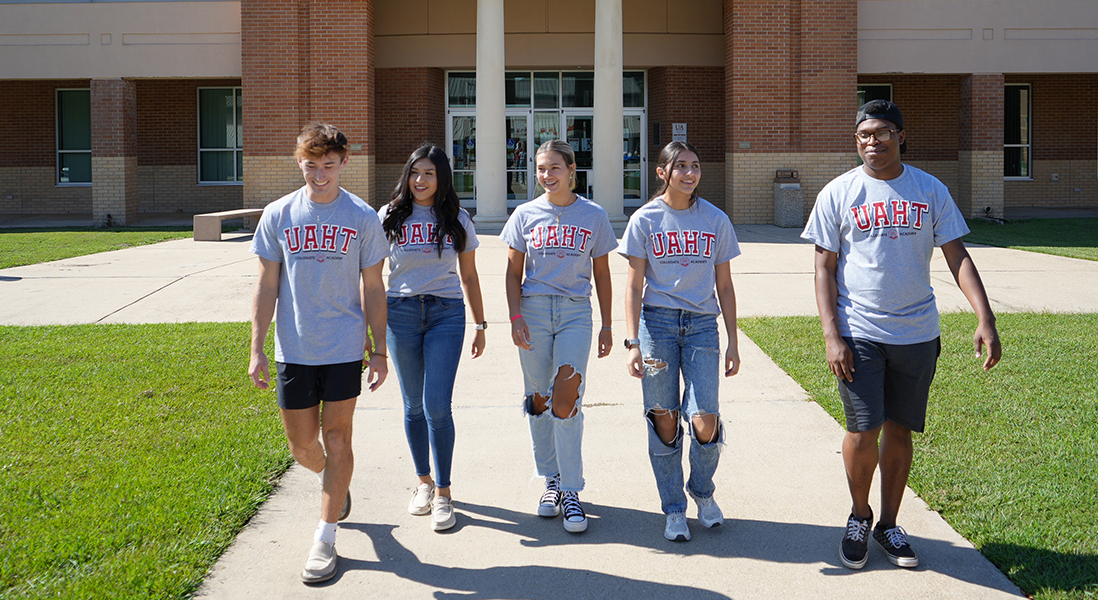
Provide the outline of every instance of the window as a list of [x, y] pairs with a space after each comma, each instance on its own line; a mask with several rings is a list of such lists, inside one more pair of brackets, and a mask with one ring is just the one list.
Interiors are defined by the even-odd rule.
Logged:
[[198, 88], [199, 183], [242, 183], [242, 87], [231, 88]]
[[61, 185], [76, 184], [86, 185], [92, 183], [91, 170], [91, 130], [90, 89], [61, 89], [56, 91], [57, 184]]
[[1004, 139], [1004, 177], [1014, 179], [1031, 179], [1031, 130], [1032, 92], [1030, 84], [1009, 84], [1005, 87], [1004, 116], [1005, 132]]
[[892, 101], [892, 84], [862, 84], [857, 86], [858, 102], [858, 107], [866, 103], [875, 100], [881, 100]]

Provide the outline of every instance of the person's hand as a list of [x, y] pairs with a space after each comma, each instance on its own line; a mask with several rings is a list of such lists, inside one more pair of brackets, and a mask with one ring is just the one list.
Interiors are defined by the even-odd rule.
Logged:
[[636, 378], [644, 378], [644, 365], [639, 346], [633, 346], [628, 351], [627, 367], [630, 375]]
[[371, 354], [370, 358], [365, 362], [368, 366], [368, 373], [366, 381], [371, 392], [376, 391], [386, 379], [388, 370], [387, 357], [379, 354]]
[[987, 351], [983, 364], [983, 368], [985, 371], [990, 369], [1000, 362], [1002, 354], [1002, 349], [996, 327], [993, 323], [980, 323], [977, 328], [974, 335], [974, 343], [977, 359], [983, 355], [983, 348], [986, 347]]
[[730, 345], [726, 351], [725, 358], [725, 377], [730, 377], [735, 375], [739, 372], [740, 366], [740, 360], [738, 352], [738, 347]]
[[853, 382], [854, 366], [854, 357], [853, 352], [847, 343], [839, 338], [833, 340], [829, 338], [826, 342], [826, 354], [829, 367], [835, 376], [844, 381]]
[[477, 358], [483, 354], [486, 342], [486, 334], [485, 330], [475, 330], [473, 342], [471, 348], [471, 356], [473, 359]]
[[601, 329], [598, 338], [598, 358], [602, 358], [609, 355], [613, 347], [613, 332], [609, 329]]
[[511, 322], [512, 335], [512, 339], [515, 345], [520, 348], [526, 350], [533, 350], [533, 347], [530, 343], [530, 336], [528, 328], [523, 317], [519, 316]]
[[254, 385], [262, 390], [266, 390], [270, 388], [269, 365], [268, 359], [264, 352], [252, 353], [249, 365], [248, 373]]

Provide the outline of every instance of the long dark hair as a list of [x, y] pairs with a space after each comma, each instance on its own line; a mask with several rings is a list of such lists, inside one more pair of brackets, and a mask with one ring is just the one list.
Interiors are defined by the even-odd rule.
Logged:
[[[681, 153], [685, 151], [689, 151], [699, 156], [697, 150], [689, 143], [682, 141], [672, 141], [663, 148], [658, 156], [657, 167], [664, 169], [667, 178], [660, 178], [661, 184], [659, 189], [650, 197], [649, 201], [664, 194], [668, 187], [671, 169]], [[689, 206], [693, 206], [698, 197], [698, 189], [696, 185], [689, 199]]]
[[401, 229], [407, 217], [412, 214], [414, 202], [409, 183], [412, 166], [417, 162], [426, 158], [432, 162], [435, 168], [437, 183], [435, 201], [432, 211], [437, 220], [437, 250], [441, 258], [443, 250], [445, 236], [451, 236], [455, 250], [459, 253], [463, 252], [466, 244], [467, 233], [459, 218], [461, 211], [460, 201], [453, 186], [453, 177], [448, 158], [443, 149], [428, 143], [416, 149], [410, 156], [404, 166], [400, 177], [391, 196], [386, 217], [382, 225], [389, 242], [395, 241], [400, 237]]

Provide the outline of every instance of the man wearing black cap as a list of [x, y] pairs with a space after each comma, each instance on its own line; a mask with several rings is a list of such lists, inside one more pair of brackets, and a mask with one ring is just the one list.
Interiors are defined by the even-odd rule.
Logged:
[[[863, 164], [834, 179], [820, 192], [802, 237], [815, 243], [815, 290], [825, 341], [828, 366], [836, 376], [846, 418], [843, 455], [852, 504], [840, 550], [840, 559], [847, 568], [860, 569], [866, 564], [870, 537], [894, 565], [911, 568], [918, 566], [918, 559], [896, 519], [912, 463], [912, 431], [923, 432], [928, 395], [940, 348], [938, 314], [928, 271], [934, 247], [939, 245], [956, 282], [979, 318], [973, 341], [978, 358], [987, 347], [983, 368], [987, 371], [1000, 361], [1001, 349], [993, 315], [983, 284], [961, 238], [970, 231], [944, 183], [923, 171], [902, 163], [900, 155], [907, 149], [902, 112], [891, 102], [876, 99], [860, 107], [856, 117], [855, 145]], [[881, 474], [881, 508], [875, 529], [869, 499], [874, 472], [879, 466]]]

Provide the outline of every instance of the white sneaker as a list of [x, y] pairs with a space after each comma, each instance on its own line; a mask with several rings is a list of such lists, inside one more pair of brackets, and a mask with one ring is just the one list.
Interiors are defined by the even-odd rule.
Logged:
[[544, 479], [546, 488], [540, 500], [537, 512], [539, 516], [549, 518], [556, 517], [560, 512], [560, 505], [562, 501], [562, 493], [560, 489], [560, 478], [558, 474]]
[[456, 517], [451, 499], [443, 496], [436, 496], [432, 502], [432, 528], [436, 531], [442, 531], [452, 528], [456, 523]]
[[689, 541], [691, 538], [689, 529], [686, 520], [685, 513], [671, 513], [666, 516], [666, 525], [664, 534], [665, 538], [671, 541]]
[[409, 503], [408, 510], [411, 515], [428, 515], [431, 511], [432, 501], [435, 496], [435, 488], [431, 484], [421, 483], [414, 492], [412, 497]]
[[698, 520], [705, 528], [711, 528], [719, 526], [724, 523], [723, 513], [713, 498], [701, 498], [693, 497], [698, 506]]
[[578, 493], [573, 491], [565, 491], [563, 495], [562, 505], [564, 514], [563, 525], [566, 531], [573, 533], [579, 533], [585, 531], [588, 525], [588, 520], [580, 503], [578, 497]]
[[337, 555], [334, 546], [322, 541], [316, 541], [312, 547], [308, 556], [306, 564], [301, 574], [302, 581], [308, 584], [320, 583], [331, 579], [336, 575]]

